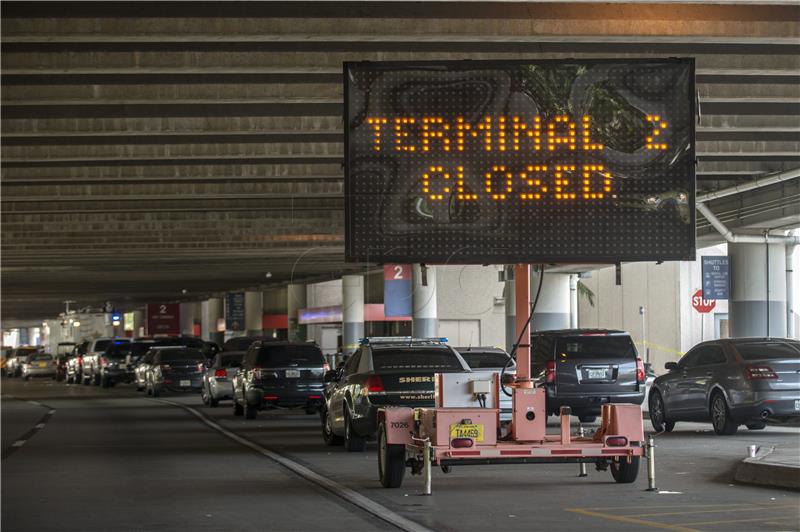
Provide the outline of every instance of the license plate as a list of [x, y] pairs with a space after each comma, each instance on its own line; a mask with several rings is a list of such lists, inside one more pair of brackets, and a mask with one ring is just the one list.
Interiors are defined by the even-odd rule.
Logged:
[[300, 370], [294, 370], [290, 369], [285, 371], [285, 377], [288, 378], [299, 378], [301, 373]]
[[127, 369], [127, 364], [123, 363], [120, 363], [119, 365], [119, 369], [123, 370]]
[[44, 362], [39, 362], [38, 365], [39, 368], [44, 368], [48, 365]]
[[461, 438], [470, 438], [477, 442], [484, 441], [484, 425], [480, 424], [450, 424], [450, 439]]
[[794, 405], [794, 407], [796, 411], [800, 411], [800, 400], [795, 400]]
[[587, 379], [606, 379], [607, 373], [605, 369], [587, 369]]
[[191, 381], [189, 380], [180, 380], [180, 383], [179, 383], [181, 387], [190, 387], [191, 385]]

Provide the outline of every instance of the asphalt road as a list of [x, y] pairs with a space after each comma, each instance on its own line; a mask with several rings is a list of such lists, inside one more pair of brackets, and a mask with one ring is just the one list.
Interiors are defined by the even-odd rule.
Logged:
[[[4, 379], [2, 406], [2, 528], [4, 532], [52, 530], [339, 530], [348, 531], [398, 529], [372, 513], [435, 530], [645, 530], [651, 528], [677, 530], [800, 530], [800, 493], [792, 491], [735, 484], [732, 479], [736, 465], [745, 456], [748, 445], [797, 445], [800, 428], [770, 427], [763, 431], [743, 431], [733, 437], [718, 437], [704, 424], [678, 424], [674, 432], [657, 438], [657, 493], [646, 492], [646, 471], [643, 466], [638, 481], [631, 485], [614, 484], [609, 472], [597, 472], [590, 465], [588, 478], [578, 478], [578, 465], [487, 466], [454, 468], [450, 475], [434, 470], [432, 497], [421, 496], [422, 478], [408, 475], [401, 489], [389, 490], [379, 487], [374, 443], [362, 454], [324, 446], [317, 417], [294, 411], [263, 412], [252, 422], [233, 415], [229, 402], [214, 408], [202, 406], [198, 396], [166, 396], [166, 400], [193, 407], [209, 424], [184, 408], [144, 397], [124, 385], [110, 390], [42, 381], [28, 383]], [[325, 489], [301, 476], [319, 474]], [[284, 466], [274, 460], [288, 460]]]

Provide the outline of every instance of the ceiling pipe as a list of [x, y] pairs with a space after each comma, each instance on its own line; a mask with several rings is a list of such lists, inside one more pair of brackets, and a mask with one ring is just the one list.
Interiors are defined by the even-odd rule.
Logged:
[[698, 205], [708, 201], [725, 197], [789, 180], [800, 177], [800, 168], [793, 169], [762, 177], [741, 184], [707, 193], [697, 196], [696, 201]]
[[[698, 202], [695, 207], [723, 237], [728, 243], [756, 243], [761, 244], [765, 242], [765, 237], [754, 235], [736, 234], [725, 226], [711, 211], [705, 203]], [[786, 245], [796, 245], [800, 244], [800, 236], [794, 236], [774, 235], [768, 234], [769, 240], [774, 243], [782, 243]]]

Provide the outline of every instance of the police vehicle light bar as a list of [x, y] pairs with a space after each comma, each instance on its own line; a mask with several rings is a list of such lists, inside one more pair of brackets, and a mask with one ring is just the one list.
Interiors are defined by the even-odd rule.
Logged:
[[359, 339], [359, 344], [363, 345], [391, 343], [406, 343], [404, 344], [413, 343], [447, 343], [449, 338], [443, 337], [419, 338], [408, 337], [410, 336], [403, 337], [397, 336], [399, 337], [367, 337]]

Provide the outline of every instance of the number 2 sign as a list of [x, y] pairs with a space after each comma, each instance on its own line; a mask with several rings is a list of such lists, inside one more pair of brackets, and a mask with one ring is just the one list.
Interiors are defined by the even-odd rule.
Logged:
[[384, 313], [386, 317], [406, 317], [412, 315], [412, 266], [409, 264], [386, 264], [384, 267]]

